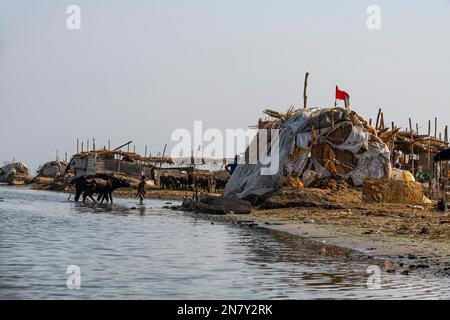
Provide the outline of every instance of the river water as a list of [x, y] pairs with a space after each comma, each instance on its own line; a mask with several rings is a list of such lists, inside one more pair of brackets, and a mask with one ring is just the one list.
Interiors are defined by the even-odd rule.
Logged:
[[[114, 206], [84, 205], [67, 201], [67, 194], [22, 189], [0, 186], [0, 299], [255, 299], [378, 298], [417, 298], [450, 299], [450, 284], [448, 279], [428, 277], [380, 274], [380, 289], [369, 289], [367, 267], [378, 262], [355, 252], [330, 246], [281, 233], [209, 221], [189, 214], [163, 209], [166, 201], [146, 200], [145, 207], [138, 206], [135, 199], [116, 199]], [[66, 273], [69, 266], [78, 266], [80, 273], [80, 289], [71, 289], [74, 282], [66, 281], [74, 275]]]

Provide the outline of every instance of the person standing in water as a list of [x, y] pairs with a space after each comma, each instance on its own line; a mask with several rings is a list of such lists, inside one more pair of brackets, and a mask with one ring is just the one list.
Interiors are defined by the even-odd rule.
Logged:
[[146, 192], [146, 177], [143, 175], [141, 179], [141, 181], [138, 186], [138, 195], [140, 202], [141, 206], [143, 204]]

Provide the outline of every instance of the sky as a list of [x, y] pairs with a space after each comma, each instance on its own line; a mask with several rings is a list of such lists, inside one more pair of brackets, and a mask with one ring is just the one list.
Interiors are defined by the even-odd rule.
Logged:
[[[450, 119], [450, 0], [408, 0], [386, 1], [344, 0], [340, 1], [266, 0], [132, 0], [126, 1], [102, 0], [24, 0], [10, 1], [0, 0], [0, 163], [14, 159], [25, 162], [34, 170], [42, 163], [54, 159], [58, 150], [61, 158], [76, 152], [76, 139], [84, 140], [95, 138], [97, 147], [107, 145], [109, 139], [114, 147], [133, 139], [137, 152], [143, 153], [146, 144], [150, 153], [161, 151], [167, 142], [171, 148], [171, 133], [178, 128], [193, 130], [194, 120], [203, 121], [203, 128], [245, 128], [256, 123], [265, 108], [283, 111], [292, 105], [301, 106], [304, 74], [309, 71], [308, 106], [334, 106], [334, 89], [336, 84], [350, 94], [352, 109], [367, 119], [375, 118], [379, 107], [383, 108], [386, 122], [406, 128], [409, 116], [425, 133], [428, 121], [438, 116], [440, 132]], [[66, 27], [67, 7], [73, 4], [81, 8], [81, 30], [70, 30]], [[380, 7], [380, 30], [369, 30], [366, 23], [370, 15], [366, 10], [371, 4]]]

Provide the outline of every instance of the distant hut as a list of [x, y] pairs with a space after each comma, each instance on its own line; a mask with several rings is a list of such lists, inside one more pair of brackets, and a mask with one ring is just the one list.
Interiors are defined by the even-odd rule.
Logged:
[[97, 151], [83, 152], [73, 156], [67, 168], [67, 171], [75, 173], [76, 176], [90, 176], [98, 174], [117, 174], [126, 176], [131, 178], [138, 179], [143, 175], [150, 180], [155, 180], [155, 175], [154, 170], [158, 163], [173, 163], [172, 159], [168, 157], [143, 157], [136, 153], [132, 152], [123, 152], [119, 150], [99, 150]]
[[7, 162], [0, 170], [0, 182], [4, 183], [15, 184], [22, 184], [32, 180], [31, 176], [29, 175], [29, 171], [27, 165], [21, 162], [15, 161]]
[[40, 166], [38, 170], [37, 171], [37, 177], [44, 178], [55, 178], [66, 171], [67, 163], [63, 161], [55, 160], [56, 161], [51, 161], [47, 162]]

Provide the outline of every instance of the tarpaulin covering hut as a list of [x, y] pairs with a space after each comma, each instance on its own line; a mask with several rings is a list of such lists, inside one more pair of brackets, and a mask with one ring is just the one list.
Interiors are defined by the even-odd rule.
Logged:
[[1, 168], [0, 169], [0, 182], [7, 183], [11, 183], [15, 181], [13, 180], [20, 180], [24, 181], [29, 180], [31, 179], [27, 165], [21, 162], [15, 161], [7, 163]]
[[[354, 112], [340, 107], [331, 108], [312, 108], [296, 110], [290, 110], [285, 114], [278, 113], [270, 110], [264, 112], [276, 119], [265, 121], [259, 120], [258, 129], [279, 129], [279, 134], [275, 136], [273, 143], [278, 143], [279, 149], [279, 164], [278, 171], [272, 175], [261, 175], [261, 168], [265, 166], [260, 163], [256, 164], [240, 163], [234, 172], [225, 188], [224, 196], [245, 199], [256, 203], [283, 187], [283, 177], [287, 175], [295, 175], [301, 177], [306, 183], [312, 176], [316, 179], [337, 176], [350, 180], [357, 186], [362, 186], [364, 178], [378, 178], [389, 177], [390, 167], [390, 151], [386, 144], [378, 138], [376, 131], [361, 117]], [[270, 141], [266, 150], [270, 150]]]
[[37, 172], [37, 177], [50, 178], [54, 178], [64, 173], [68, 164], [67, 163], [63, 161], [56, 160], [54, 161], [50, 161], [45, 163], [41, 166], [39, 168]]

